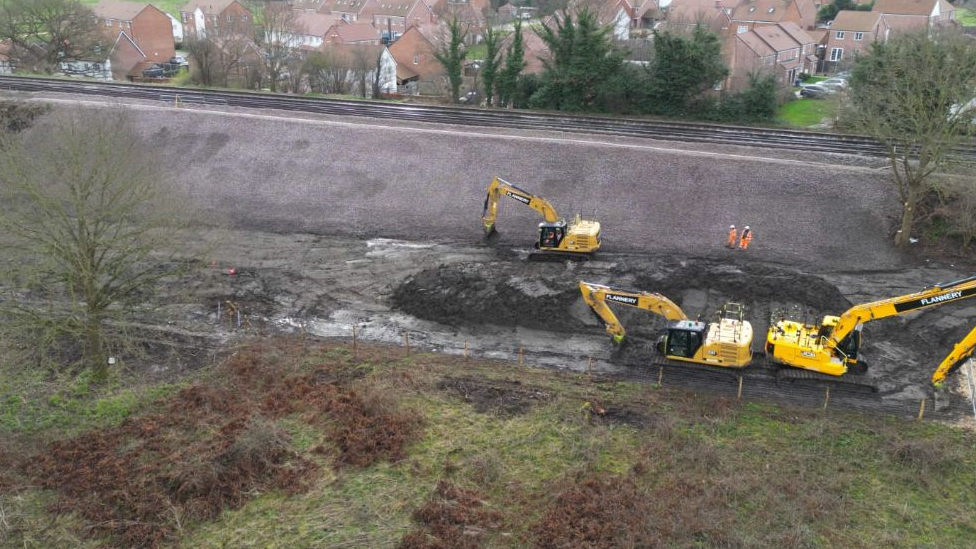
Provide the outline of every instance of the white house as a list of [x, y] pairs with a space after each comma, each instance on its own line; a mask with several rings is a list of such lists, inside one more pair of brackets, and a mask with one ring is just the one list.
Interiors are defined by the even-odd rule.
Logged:
[[169, 19], [172, 26], [173, 32], [174, 41], [177, 43], [182, 43], [184, 38], [183, 26], [179, 19], [172, 15], [168, 13], [166, 15]]

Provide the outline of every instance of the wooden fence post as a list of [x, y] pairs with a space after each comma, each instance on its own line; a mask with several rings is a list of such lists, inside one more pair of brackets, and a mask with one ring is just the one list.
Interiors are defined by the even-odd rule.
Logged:
[[520, 344], [518, 352], [518, 364], [521, 368], [524, 364], [524, 352], [522, 347]]
[[923, 398], [920, 403], [920, 407], [917, 418], [918, 421], [922, 421], [924, 416], [926, 402], [926, 398]]
[[358, 353], [357, 346], [357, 326], [354, 324], [352, 327], [352, 350], [353, 360], [357, 360]]
[[823, 409], [826, 410], [828, 406], [830, 395], [830, 388], [828, 385], [826, 388], [825, 394], [825, 398], [823, 406]]
[[663, 386], [663, 366], [659, 366], [659, 374], [657, 383], [659, 387]]
[[743, 387], [743, 378], [740, 374], [738, 377], [738, 383], [737, 400], [741, 400]]

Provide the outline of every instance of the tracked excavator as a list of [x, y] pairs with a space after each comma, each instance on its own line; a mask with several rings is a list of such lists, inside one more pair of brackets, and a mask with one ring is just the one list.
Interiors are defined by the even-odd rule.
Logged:
[[668, 359], [733, 368], [742, 368], [748, 365], [752, 359], [751, 347], [753, 332], [751, 324], [743, 319], [742, 307], [737, 304], [725, 304], [716, 322], [708, 323], [690, 320], [680, 308], [668, 298], [657, 293], [621, 289], [580, 281], [579, 286], [584, 301], [606, 323], [606, 330], [617, 344], [623, 343], [626, 331], [608, 305], [610, 303], [620, 304], [648, 311], [663, 316], [667, 321], [667, 331], [658, 342], [658, 348]]
[[541, 213], [544, 219], [539, 225], [538, 241], [534, 244], [538, 252], [530, 255], [530, 259], [538, 260], [567, 258], [568, 259], [586, 259], [600, 248], [600, 223], [592, 220], [583, 220], [579, 215], [569, 222], [559, 217], [554, 208], [549, 202], [495, 176], [488, 187], [482, 217], [486, 239], [496, 232], [495, 226], [499, 200], [503, 195], [511, 198]]
[[[863, 323], [962, 300], [976, 295], [976, 276], [948, 283], [941, 283], [911, 294], [854, 306], [839, 316], [825, 316], [819, 326], [791, 320], [780, 320], [770, 325], [765, 346], [766, 353], [773, 361], [790, 366], [834, 376], [840, 376], [846, 373], [864, 373], [868, 367], [858, 356], [861, 343], [861, 330]], [[970, 354], [975, 335], [971, 333], [960, 345], [970, 344]], [[960, 349], [958, 344], [953, 354]], [[952, 363], [945, 370], [951, 369]]]
[[968, 360], [973, 356], [974, 350], [976, 350], [976, 327], [969, 334], [958, 343], [954, 347], [950, 353], [940, 364], [934, 373], [931, 380], [935, 387], [942, 387], [948, 375], [959, 368]]

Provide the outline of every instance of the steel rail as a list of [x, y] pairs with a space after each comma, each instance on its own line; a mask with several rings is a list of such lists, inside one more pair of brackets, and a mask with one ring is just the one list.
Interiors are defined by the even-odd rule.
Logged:
[[[168, 86], [83, 81], [30, 77], [0, 76], [0, 87], [16, 91], [55, 92], [149, 100], [181, 101], [186, 104], [222, 105], [245, 108], [265, 108], [289, 111], [471, 126], [528, 129], [655, 139], [689, 142], [739, 145], [799, 151], [852, 154], [874, 157], [886, 156], [885, 147], [869, 137], [854, 135], [699, 123], [557, 114], [520, 110], [516, 111], [421, 105], [409, 105], [379, 102], [299, 97], [256, 92], [194, 89]], [[956, 148], [952, 156], [959, 159], [976, 160], [976, 144]]]

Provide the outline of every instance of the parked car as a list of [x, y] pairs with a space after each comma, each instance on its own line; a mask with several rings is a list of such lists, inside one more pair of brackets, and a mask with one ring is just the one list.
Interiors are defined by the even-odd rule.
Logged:
[[817, 84], [812, 84], [810, 85], [804, 85], [800, 90], [800, 96], [810, 98], [824, 98], [835, 92], [827, 87]]
[[846, 79], [842, 78], [835, 77], [816, 83], [819, 85], [832, 89], [836, 91], [842, 91], [847, 89], [848, 83]]
[[184, 56], [173, 56], [169, 61], [170, 64], [178, 65], [181, 67], [189, 67], [188, 62]]

